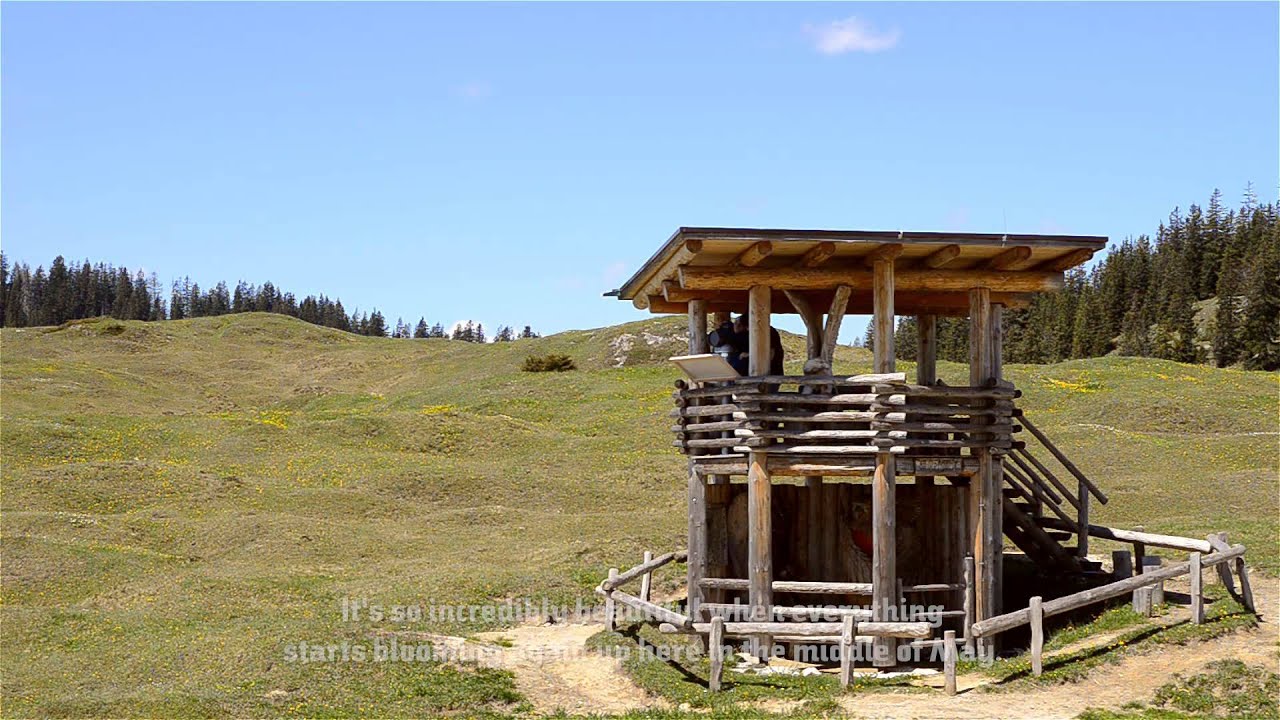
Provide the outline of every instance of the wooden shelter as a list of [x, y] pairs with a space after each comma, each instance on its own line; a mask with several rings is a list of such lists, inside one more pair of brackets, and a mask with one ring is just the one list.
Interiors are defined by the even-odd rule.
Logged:
[[[893, 621], [899, 608], [915, 601], [941, 601], [968, 625], [1000, 613], [1003, 539], [1005, 532], [1047, 569], [1079, 572], [1086, 548], [1088, 495], [1106, 499], [1084, 476], [1072, 492], [1037, 458], [1023, 453], [1024, 443], [1014, 439], [1017, 390], [1001, 376], [1001, 312], [1027, 303], [1033, 293], [1062, 288], [1064, 271], [1083, 263], [1106, 245], [1106, 237], [714, 228], [681, 228], [618, 290], [617, 296], [653, 313], [688, 313], [690, 354], [708, 353], [708, 314], [718, 323], [733, 311], [749, 317], [749, 376], [722, 383], [677, 382], [675, 431], [679, 448], [689, 456], [689, 616], [702, 623], [709, 612], [744, 603], [753, 620], [770, 621], [818, 592], [826, 602], [870, 600], [870, 621]], [[797, 313], [805, 323], [811, 375], [768, 376], [770, 320], [773, 313]], [[970, 317], [970, 385], [944, 386], [935, 374], [937, 316]], [[872, 314], [874, 321], [873, 374], [849, 376], [830, 369], [840, 325], [847, 314]], [[916, 315], [919, 328], [916, 377], [909, 383], [895, 368], [894, 329], [896, 315]], [[1073, 549], [1058, 544], [1069, 535], [1040, 521], [1061, 517], [1079, 543]], [[877, 655], [877, 665], [892, 664], [894, 659]], [[870, 476], [869, 486], [849, 477]], [[893, 641], [881, 638], [882, 655]]]

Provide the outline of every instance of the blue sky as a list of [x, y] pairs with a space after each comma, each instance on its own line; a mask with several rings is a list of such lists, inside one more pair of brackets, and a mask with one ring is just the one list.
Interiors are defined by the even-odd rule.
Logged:
[[1086, 233], [1120, 238], [1150, 231], [1175, 206], [1204, 201], [1215, 186], [1234, 204], [1250, 180], [1265, 199], [1277, 192], [1280, 89], [1277, 4], [960, 4], [666, 4], [6, 3], [0, 10], [0, 241], [10, 259], [46, 264], [56, 253], [152, 270], [165, 282], [186, 274], [201, 283], [269, 280], [300, 295], [321, 292], [407, 320], [532, 324], [546, 333], [642, 318], [629, 304], [602, 298], [681, 225]]

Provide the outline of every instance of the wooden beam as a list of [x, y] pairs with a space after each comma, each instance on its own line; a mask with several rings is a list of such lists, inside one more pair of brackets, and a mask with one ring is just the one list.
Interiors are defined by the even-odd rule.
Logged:
[[930, 269], [940, 269], [954, 260], [960, 255], [961, 249], [960, 245], [954, 244], [950, 244], [939, 249], [927, 256], [921, 261], [921, 265]]
[[1010, 270], [1021, 265], [1031, 258], [1032, 250], [1030, 246], [1014, 246], [1004, 251], [992, 258], [985, 264], [985, 268], [989, 270]]
[[864, 264], [871, 269], [879, 261], [883, 260], [892, 261], [899, 257], [903, 251], [904, 245], [897, 243], [889, 243], [880, 245], [864, 256]]
[[771, 254], [773, 250], [773, 244], [768, 241], [761, 241], [753, 244], [739, 254], [734, 260], [732, 264], [741, 267], [753, 267], [758, 264], [765, 258]]
[[[976, 581], [976, 619], [982, 620], [997, 614], [997, 554], [1001, 552], [1003, 532], [999, 514], [1003, 509], [999, 487], [993, 487], [995, 480], [995, 469], [991, 450], [983, 448], [974, 450], [979, 462], [979, 474], [970, 488], [969, 525], [973, 533], [972, 552], [975, 561]], [[970, 331], [969, 344], [970, 386], [985, 387], [992, 374], [991, 341], [990, 332], [991, 312], [990, 291], [983, 286], [970, 290]]]
[[1086, 262], [1092, 258], [1095, 250], [1089, 249], [1078, 249], [1055, 258], [1047, 260], [1037, 265], [1035, 269], [1038, 271], [1057, 272], [1061, 272]]
[[798, 291], [786, 290], [784, 294], [806, 326], [806, 347], [808, 359], [823, 357], [823, 326], [821, 316], [805, 296]]
[[825, 327], [822, 334], [823, 342], [821, 353], [821, 357], [827, 362], [828, 366], [833, 366], [834, 352], [837, 342], [840, 329], [848, 304], [852, 289], [846, 285], [841, 285], [836, 288], [828, 313]]
[[[772, 535], [771, 512], [771, 477], [767, 468], [768, 453], [754, 450], [749, 453], [748, 488], [748, 599], [753, 619], [769, 620], [772, 616], [772, 590], [773, 572], [771, 552]], [[755, 285], [749, 291], [749, 375], [760, 376], [769, 374], [770, 360], [770, 327], [771, 299], [770, 288], [766, 285]], [[772, 642], [766, 637], [756, 644], [756, 651], [761, 657], [771, 653]]]
[[[669, 261], [673, 267], [679, 267], [693, 260], [703, 249], [703, 243], [701, 239], [687, 239], [674, 251], [673, 255]], [[633, 305], [640, 309], [646, 308], [650, 296], [658, 294], [661, 287], [662, 277], [655, 272], [645, 283], [636, 290], [633, 299]]]
[[819, 267], [836, 254], [837, 245], [833, 242], [826, 241], [819, 243], [805, 253], [800, 259], [797, 265], [804, 268], [814, 268]]
[[[873, 585], [872, 610], [874, 620], [882, 621], [890, 618], [891, 608], [898, 606], [896, 563], [895, 480], [894, 458], [889, 452], [877, 453], [872, 486], [872, 581]], [[895, 371], [894, 334], [894, 303], [895, 281], [893, 259], [881, 258], [874, 262], [874, 326], [873, 373], [891, 373]], [[886, 667], [896, 664], [895, 644], [890, 640], [882, 639], [873, 644], [873, 666]]]
[[[744, 290], [754, 286], [767, 284], [782, 290], [828, 290], [844, 284], [855, 290], [872, 290], [874, 283], [872, 273], [859, 268], [818, 268], [810, 269], [788, 268], [765, 269], [755, 268], [708, 268], [683, 266], [679, 269], [681, 288], [688, 290]], [[1064, 286], [1061, 273], [1024, 271], [1018, 272], [974, 270], [904, 270], [895, 276], [895, 288], [900, 291], [966, 291], [974, 287], [982, 287], [992, 291], [1021, 293], [1057, 290]]]

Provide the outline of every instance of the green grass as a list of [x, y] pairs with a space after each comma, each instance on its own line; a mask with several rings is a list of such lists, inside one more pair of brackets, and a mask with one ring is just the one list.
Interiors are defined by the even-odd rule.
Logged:
[[[662, 361], [684, 351], [683, 320], [661, 319], [494, 345], [362, 338], [273, 315], [251, 314], [159, 323], [100, 320], [0, 331], [0, 661], [5, 715], [419, 715], [425, 712], [519, 712], [510, 676], [466, 668], [338, 663], [299, 665], [282, 660], [289, 643], [368, 639], [374, 631], [403, 628], [341, 621], [341, 598], [362, 596], [383, 604], [483, 603], [506, 598], [594, 599], [589, 591], [610, 566], [630, 567], [643, 552], [684, 546], [685, 466], [667, 431], [674, 368]], [[1097, 522], [1194, 535], [1220, 529], [1248, 545], [1251, 564], [1277, 572], [1276, 435], [1276, 416], [1276, 376], [1154, 361], [1108, 358], [1049, 366], [1010, 366], [1005, 374], [1023, 389], [1025, 409], [1113, 498], [1095, 511]], [[524, 357], [567, 354], [579, 369], [563, 373], [521, 373]], [[500, 622], [423, 622], [403, 629], [464, 635], [500, 626]], [[852, 373], [870, 369], [866, 352], [841, 348], [836, 368]], [[789, 370], [797, 372], [804, 341], [787, 334]], [[964, 366], [942, 363], [940, 373], [951, 383], [968, 379]], [[675, 571], [658, 574], [656, 592], [672, 590], [680, 582]], [[443, 677], [461, 692], [429, 690], [420, 681]]]

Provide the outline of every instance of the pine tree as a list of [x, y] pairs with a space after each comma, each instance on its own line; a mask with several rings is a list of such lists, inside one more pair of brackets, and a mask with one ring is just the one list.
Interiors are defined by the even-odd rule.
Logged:
[[429, 329], [424, 317], [420, 317], [420, 319], [415, 327], [413, 334], [413, 337], [417, 339], [424, 339], [428, 337]]

